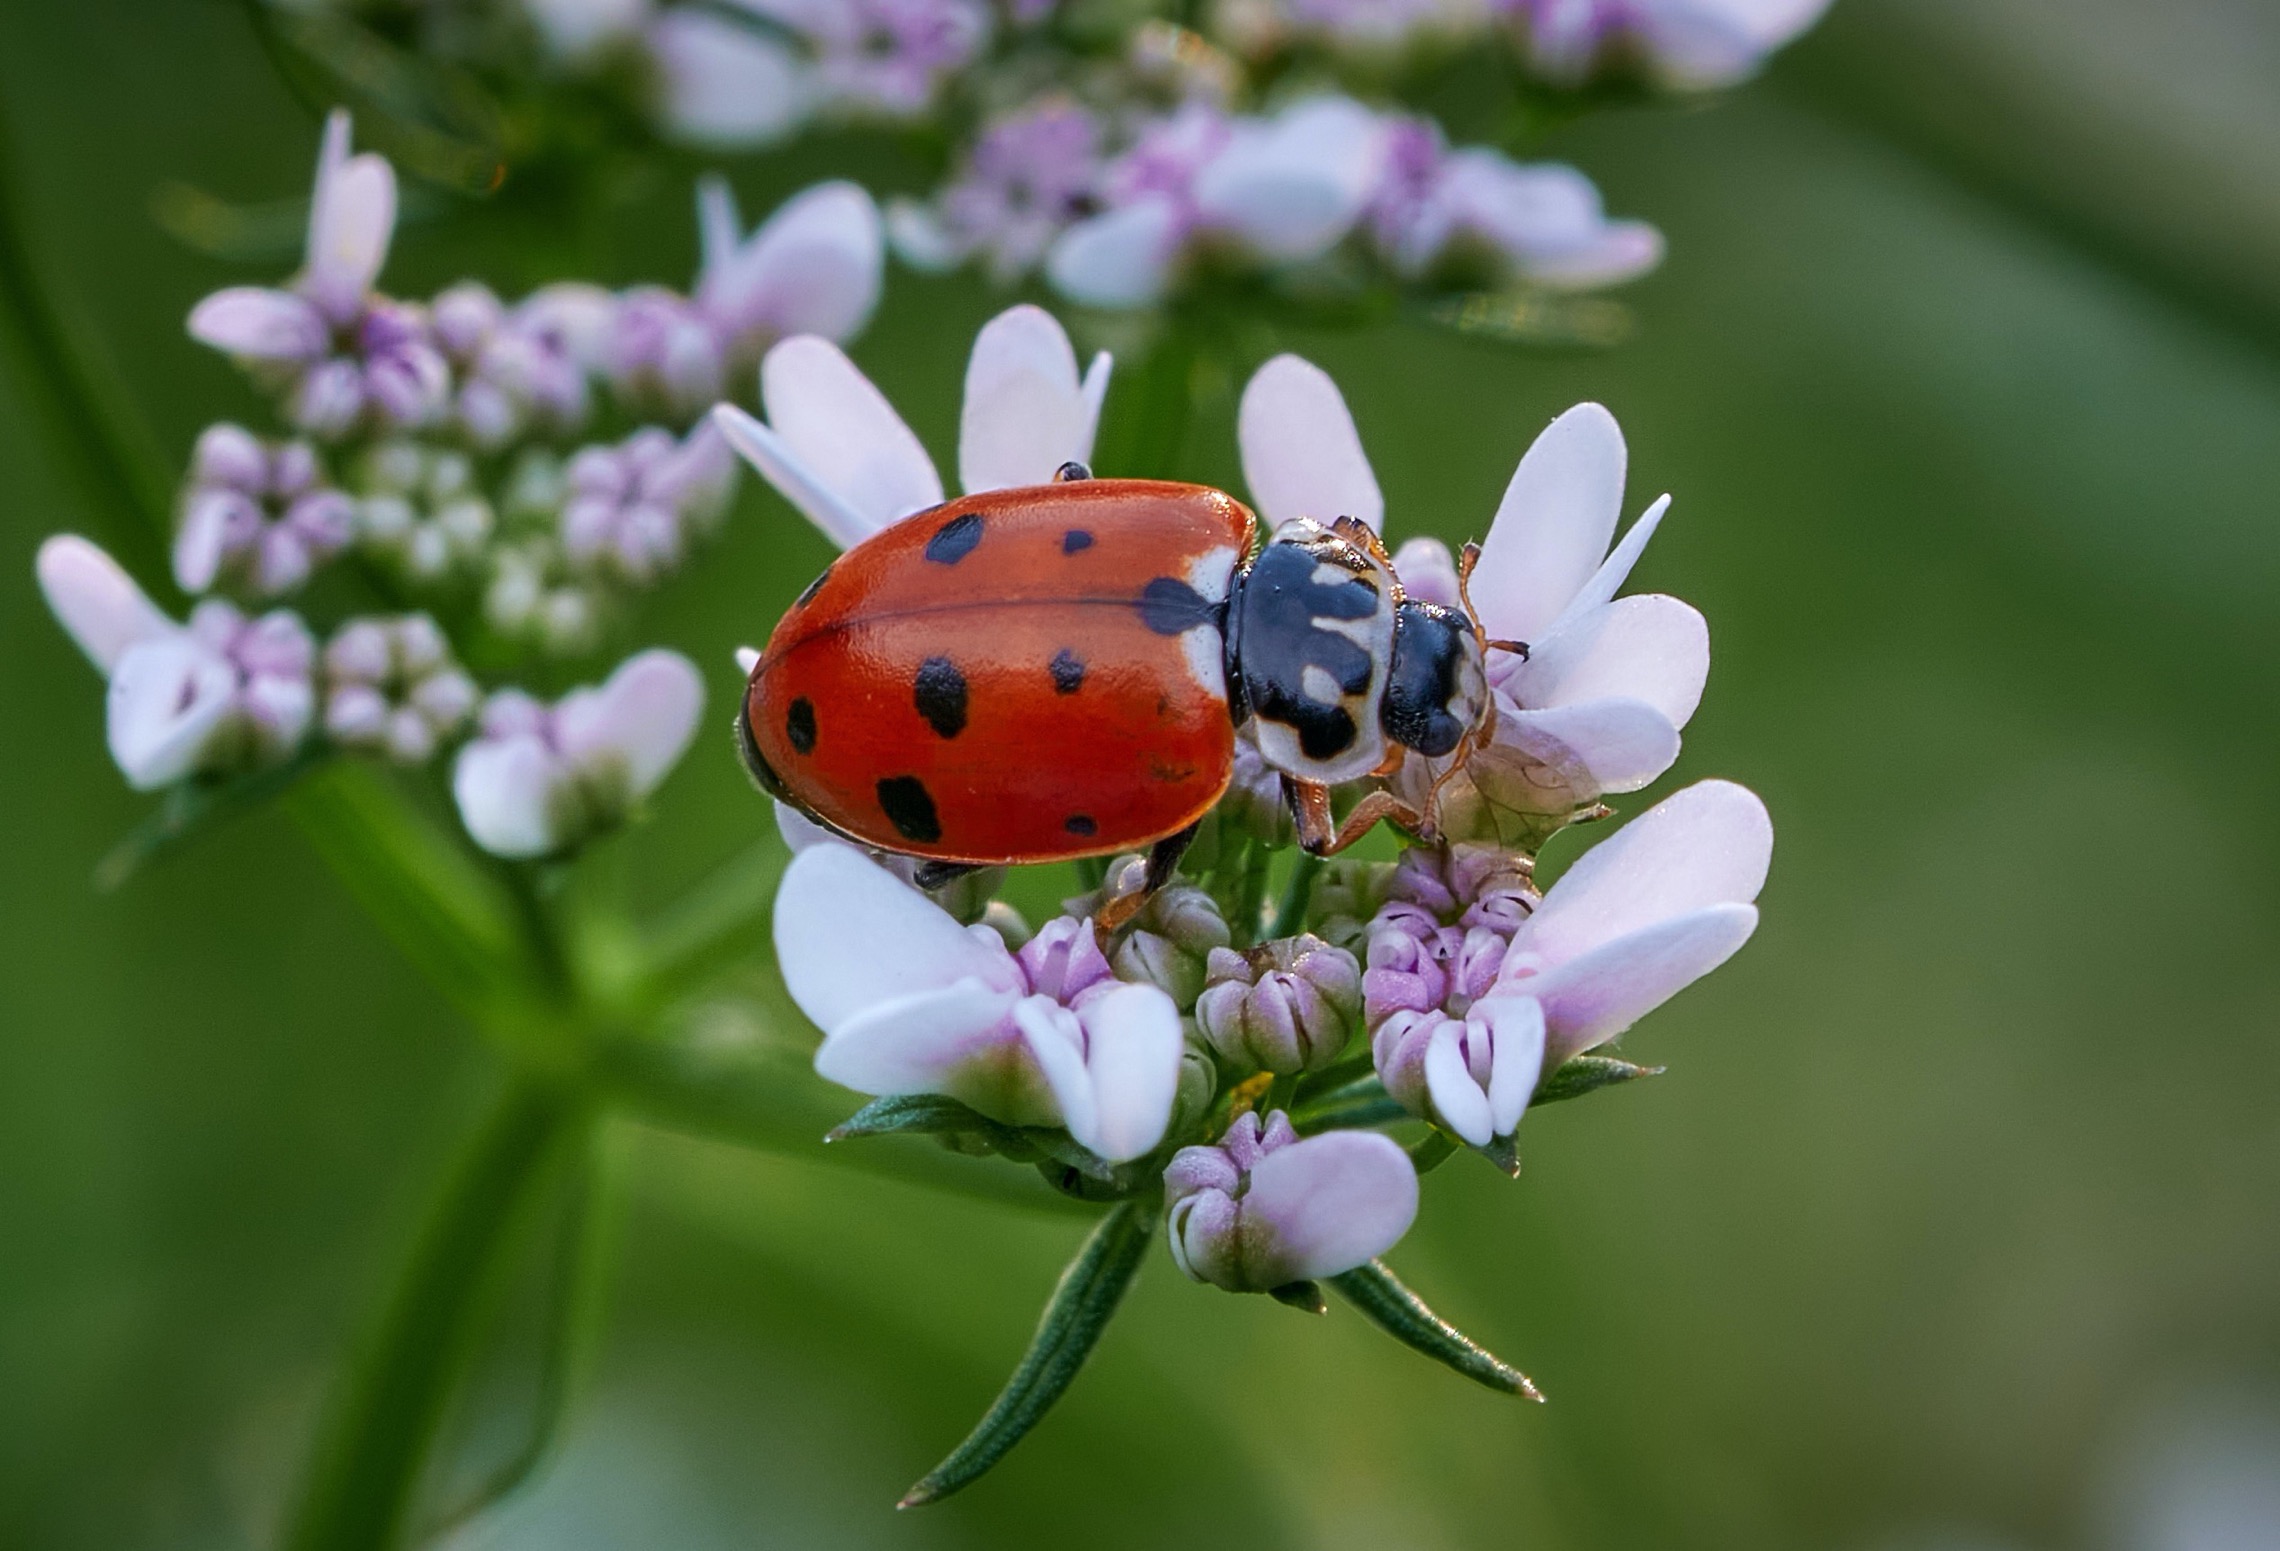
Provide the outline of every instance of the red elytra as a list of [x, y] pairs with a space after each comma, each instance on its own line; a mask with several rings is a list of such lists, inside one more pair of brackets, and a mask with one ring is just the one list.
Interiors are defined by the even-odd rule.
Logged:
[[955, 863], [1031, 863], [1126, 850], [1175, 834], [1204, 816], [1229, 785], [1234, 749], [1219, 622], [1233, 572], [1251, 550], [1257, 522], [1240, 501], [1209, 487], [1158, 481], [1087, 479], [983, 494], [946, 503], [898, 522], [840, 556], [779, 622], [750, 677], [744, 710], [746, 750], [764, 784], [826, 825], [879, 848]]

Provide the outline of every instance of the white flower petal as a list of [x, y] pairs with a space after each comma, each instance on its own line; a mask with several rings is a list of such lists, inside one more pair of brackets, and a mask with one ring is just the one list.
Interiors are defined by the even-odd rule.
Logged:
[[1672, 497], [1666, 494], [1657, 498], [1634, 523], [1581, 590], [1577, 592], [1551, 628], [1555, 630], [1572, 618], [1614, 600], [1671, 506]]
[[1525, 1112], [1543, 1070], [1547, 1039], [1545, 1014], [1541, 1004], [1532, 998], [1492, 995], [1474, 1003], [1468, 1015], [1473, 1022], [1486, 1025], [1491, 1036], [1493, 1056], [1486, 1098], [1493, 1135], [1511, 1136]]
[[879, 212], [869, 193], [852, 182], [834, 181], [808, 188], [784, 203], [728, 262], [708, 278], [699, 300], [736, 330], [763, 326], [776, 338], [808, 333], [839, 341], [857, 332], [869, 318], [880, 296], [885, 241]]
[[698, 147], [730, 150], [757, 148], [781, 139], [797, 126], [812, 106], [807, 76], [789, 51], [753, 29], [695, 7], [676, 6], [663, 11], [647, 26], [646, 38], [661, 79], [663, 129], [673, 139]]
[[740, 646], [734, 649], [734, 659], [739, 675], [748, 680], [757, 667], [760, 657], [758, 649], [748, 646]]
[[1488, 1096], [1472, 1076], [1459, 1043], [1463, 1025], [1446, 1020], [1436, 1027], [1428, 1042], [1423, 1064], [1428, 1095], [1438, 1122], [1470, 1145], [1484, 1146], [1494, 1139], [1495, 1133]]
[[925, 273], [943, 273], [955, 268], [966, 256], [967, 249], [955, 239], [933, 207], [907, 197], [890, 198], [883, 212], [885, 233], [889, 246], [907, 266]]
[[1113, 370], [1113, 357], [1108, 351], [1096, 352], [1086, 370], [1081, 385], [1081, 392], [1085, 407], [1085, 428], [1080, 459], [1089, 464], [1093, 454], [1099, 421]]
[[1041, 308], [1025, 304], [1008, 309], [990, 320], [977, 335], [965, 379], [959, 446], [960, 481], [967, 493], [1046, 483], [1063, 463], [1089, 456], [1091, 420], [1078, 375], [1075, 353], [1062, 326]]
[[170, 631], [129, 646], [118, 658], [111, 673], [106, 709], [108, 746], [118, 767], [135, 790], [153, 790], [171, 784], [205, 767], [226, 742], [238, 736], [238, 671], [222, 655], [182, 631]]
[[677, 652], [652, 648], [624, 661], [597, 690], [565, 696], [557, 711], [558, 738], [564, 756], [576, 766], [587, 767], [606, 760], [620, 762], [631, 787], [629, 795], [637, 800], [653, 792], [685, 752], [694, 735], [703, 705], [703, 682], [694, 664]]
[[1062, 295], [1081, 305], [1110, 309], [1128, 309], [1148, 306], [1162, 298], [1179, 242], [1179, 215], [1169, 199], [1152, 197], [1074, 223], [1055, 240], [1044, 263], [1048, 280]]
[[814, 1024], [829, 1031], [880, 1003], [974, 980], [996, 990], [1012, 990], [1020, 984], [1018, 967], [1000, 944], [994, 951], [931, 901], [849, 845], [817, 845], [799, 853], [788, 866], [775, 903], [774, 936], [778, 959], [789, 993]]
[[1108, 1162], [1125, 1162], [1150, 1152], [1163, 1138], [1176, 1096], [1183, 1046], [1180, 1016], [1173, 999], [1156, 986], [1135, 984], [1110, 989], [1087, 998], [1077, 1010], [1087, 1040], [1086, 1061], [1096, 1105], [1095, 1135], [1079, 1139]]
[[1660, 229], [1642, 220], [1620, 220], [1601, 223], [1584, 241], [1554, 249], [1541, 250], [1523, 257], [1519, 266], [1529, 278], [1544, 286], [1567, 290], [1597, 289], [1623, 284], [1643, 276], [1661, 265], [1667, 246]]
[[288, 292], [260, 287], [231, 287], [208, 295], [193, 307], [186, 326], [192, 338], [232, 356], [264, 361], [308, 361], [323, 355], [329, 346], [329, 326], [308, 300]]
[[841, 549], [852, 547], [883, 527], [855, 509], [814, 474], [773, 430], [733, 404], [721, 403], [712, 409], [712, 420], [730, 446]]
[[[1073, 1022], [1075, 1015], [1046, 996], [1027, 996], [1012, 1005], [1013, 1019], [1053, 1101], [1059, 1122], [1079, 1144], [1096, 1150], [1100, 1140], [1098, 1096], [1083, 1054], [1062, 1025], [1064, 1020]], [[1007, 1116], [1018, 1122], [1040, 1123], [1045, 1117]]]
[[1535, 954], [1554, 966], [1642, 928], [1706, 906], [1754, 901], [1767, 877], [1773, 840], [1770, 818], [1761, 800], [1744, 786], [1713, 779], [1683, 789], [1629, 823], [1572, 864], [1516, 933], [1512, 954]]
[[876, 529], [943, 501], [943, 487], [921, 443], [869, 379], [831, 342], [811, 335], [784, 340], [769, 351], [761, 367], [761, 389], [769, 425], [806, 471]]
[[58, 620], [96, 667], [108, 676], [128, 649], [143, 642], [176, 633], [179, 627], [156, 607], [121, 567], [102, 548], [75, 534], [58, 534], [44, 541], [36, 556], [35, 571], [42, 593]]
[[1007, 1042], [1006, 1018], [1016, 994], [969, 980], [947, 987], [917, 991], [877, 1002], [830, 1029], [814, 1056], [815, 1071], [828, 1080], [862, 1093], [880, 1095], [946, 1092], [956, 1086], [962, 1068], [989, 1061]]
[[453, 791], [463, 822], [471, 837], [485, 850], [503, 857], [539, 857], [558, 850], [568, 837], [560, 833], [561, 789], [568, 776], [559, 760], [536, 735], [501, 739], [479, 739], [463, 746], [454, 764]]
[[1471, 595], [1491, 636], [1530, 642], [1547, 630], [1598, 569], [1607, 553], [1621, 507], [1628, 454], [1615, 417], [1598, 404], [1584, 403], [1562, 414], [1536, 439], [1518, 465], [1501, 502], [1471, 580]]
[[1377, 116], [1349, 98], [1324, 97], [1297, 104], [1264, 125], [1241, 125], [1226, 150], [1201, 169], [1194, 182], [1194, 199], [1207, 224], [1235, 235], [1264, 258], [1281, 262], [1316, 258], [1344, 237], [1364, 210], [1383, 167], [1385, 132]]
[[1248, 382], [1240, 404], [1238, 433], [1244, 477], [1257, 509], [1272, 527], [1295, 518], [1309, 517], [1326, 524], [1340, 516], [1356, 516], [1374, 529], [1382, 529], [1384, 500], [1347, 406], [1333, 380], [1317, 366], [1291, 353], [1267, 361]]
[[1278, 1282], [1333, 1276], [1363, 1265], [1393, 1248], [1415, 1219], [1419, 1196], [1416, 1174], [1401, 1146], [1379, 1133], [1363, 1131], [1336, 1131], [1296, 1141], [1267, 1155], [1251, 1169], [1249, 1187], [1241, 1203], [1245, 1223], [1263, 1226], [1273, 1246], [1273, 1265], [1263, 1269]]
[[1731, 903], [1706, 907], [1622, 936], [1537, 975], [1505, 982], [1497, 993], [1522, 992], [1541, 1001], [1550, 1033], [1546, 1059], [1555, 1064], [1613, 1038], [1689, 984], [1721, 965], [1744, 945], [1757, 925], [1758, 911], [1754, 905]]
[[1699, 612], [1676, 598], [1650, 594], [1623, 598], [1563, 621], [1536, 643], [1529, 659], [1516, 669], [1504, 687], [1519, 703], [1533, 709], [1546, 709], [1605, 698], [1640, 700], [1652, 706], [1676, 728], [1682, 728], [1699, 704], [1709, 666], [1708, 626]]
[[397, 195], [394, 171], [385, 159], [375, 154], [349, 155], [350, 119], [347, 111], [336, 109], [328, 118], [312, 204], [305, 262], [297, 287], [329, 318], [343, 322], [356, 315], [384, 264], [395, 224]]
[[1579, 798], [1638, 790], [1659, 777], [1674, 763], [1682, 746], [1679, 731], [1660, 710], [1639, 699], [1603, 698], [1538, 710], [1499, 706], [1495, 743], [1517, 749], [1571, 780], [1581, 779], [1589, 789], [1576, 791]]

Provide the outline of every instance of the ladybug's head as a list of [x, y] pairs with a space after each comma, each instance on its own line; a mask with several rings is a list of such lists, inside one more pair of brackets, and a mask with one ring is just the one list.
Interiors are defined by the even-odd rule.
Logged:
[[1390, 664], [1378, 712], [1384, 732], [1393, 741], [1430, 758], [1448, 755], [1483, 722], [1490, 701], [1481, 631], [1465, 611], [1408, 598], [1397, 606]]

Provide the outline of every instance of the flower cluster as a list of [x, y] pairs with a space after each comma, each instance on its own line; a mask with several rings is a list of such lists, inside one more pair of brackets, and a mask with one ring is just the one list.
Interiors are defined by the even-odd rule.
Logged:
[[1520, 163], [1490, 147], [1451, 148], [1433, 120], [1378, 110], [1337, 94], [1302, 97], [1270, 113], [1237, 113], [1199, 96], [1150, 112], [1095, 112], [1058, 93], [1014, 108], [986, 123], [959, 173], [928, 203], [891, 204], [888, 223], [900, 256], [927, 269], [978, 260], [1001, 282], [1038, 271], [1068, 300], [1099, 309], [1127, 309], [1160, 304], [1199, 268], [1217, 267], [1287, 279], [1304, 274], [1316, 288], [1354, 285], [1337, 260], [1360, 260], [1401, 281], [1583, 289], [1621, 283], [1656, 266], [1662, 238], [1644, 222], [1608, 219], [1592, 183], [1570, 166]]
[[[1256, 825], [1261, 799], [1234, 787], [1181, 875], [1140, 896], [1141, 858], [1111, 861], [1099, 885], [1035, 931], [989, 897], [1003, 869], [959, 880], [956, 900], [926, 893], [927, 874], [779, 809], [797, 851], [776, 899], [775, 944], [791, 996], [822, 1032], [816, 1071], [874, 1099], [840, 1134], [916, 1129], [1037, 1166], [1056, 1187], [1160, 1224], [1175, 1263], [1194, 1280], [1314, 1308], [1325, 1280], [1402, 1338], [1500, 1387], [1527, 1393], [1525, 1380], [1449, 1332], [1377, 1264], [1416, 1216], [1420, 1174], [1460, 1148], [1516, 1169], [1515, 1135], [1531, 1105], [1647, 1074], [1592, 1052], [1736, 952], [1753, 932], [1773, 839], [1764, 805], [1743, 787], [1713, 779], [1686, 788], [1624, 825], [1539, 891], [1534, 858], [1545, 837], [1667, 770], [1707, 672], [1702, 618], [1675, 598], [1616, 596], [1668, 504], [1660, 500], [1616, 543], [1626, 454], [1612, 416], [1587, 404], [1557, 419], [1524, 455], [1475, 561], [1426, 536], [1403, 543], [1393, 563], [1417, 595], [1475, 611], [1485, 633], [1492, 704], [1480, 738], [1414, 773], [1366, 777], [1339, 799], [1406, 794], [1419, 818], [1395, 864], [1335, 863], [1316, 888], [1313, 858], [1290, 859], [1281, 903], [1264, 909], [1262, 888], [1292, 834]], [[763, 362], [766, 422], [724, 406], [721, 430], [778, 491], [843, 546], [944, 498], [936, 469], [883, 396], [828, 342], [791, 339]], [[967, 493], [1038, 481], [1089, 455], [1106, 360], [1081, 376], [1066, 337], [1045, 313], [1019, 306], [981, 330], [968, 369], [958, 460]], [[1269, 524], [1342, 516], [1379, 529], [1386, 505], [1342, 396], [1323, 371], [1290, 355], [1264, 365], [1243, 394], [1237, 435], [1252, 502]], [[1407, 1149], [1382, 1129], [1421, 1123], [1422, 1137]]]
[[1013, 0], [1002, 13], [984, 0], [729, 0], [717, 5], [636, 0], [521, 0], [546, 52], [559, 65], [596, 67], [630, 54], [647, 68], [660, 127], [675, 139], [707, 149], [750, 148], [780, 141], [814, 121], [912, 121], [934, 108], [951, 79], [984, 56], [996, 31], [1036, 20], [1055, 0]]
[[[724, 182], [706, 178], [697, 191], [702, 264], [690, 293], [559, 283], [512, 303], [475, 280], [412, 303], [376, 288], [395, 231], [396, 173], [382, 156], [352, 152], [348, 116], [335, 112], [324, 129], [302, 269], [283, 287], [229, 287], [193, 307], [189, 332], [232, 358], [273, 395], [292, 436], [272, 442], [227, 422], [200, 435], [181, 495], [173, 580], [197, 602], [183, 623], [170, 618], [100, 549], [67, 535], [43, 547], [37, 570], [52, 608], [109, 681], [109, 744], [122, 771], [137, 789], [217, 785], [309, 755], [348, 751], [423, 766], [461, 739], [452, 785], [472, 837], [501, 856], [556, 855], [627, 815], [671, 768], [692, 737], [702, 689], [694, 667], [672, 653], [639, 653], [601, 684], [546, 705], [508, 686], [485, 697], [462, 661], [502, 666], [528, 654], [581, 655], [600, 645], [620, 600], [673, 572], [722, 516], [737, 467], [720, 433], [699, 416], [781, 336], [847, 336], [864, 325], [878, 297], [884, 248], [880, 218], [866, 193], [844, 182], [810, 188], [748, 233]], [[249, 619], [232, 600], [281, 605], [338, 563], [403, 611], [338, 619], [326, 642], [290, 604]]]
[[1504, 42], [1537, 79], [1556, 87], [1575, 88], [1610, 78], [1638, 80], [1666, 90], [1694, 91], [1731, 85], [1755, 73], [1771, 54], [1810, 27], [1827, 8], [1828, 0], [1219, 0], [1220, 34], [1248, 57], [1263, 58], [1306, 48], [1378, 62]]

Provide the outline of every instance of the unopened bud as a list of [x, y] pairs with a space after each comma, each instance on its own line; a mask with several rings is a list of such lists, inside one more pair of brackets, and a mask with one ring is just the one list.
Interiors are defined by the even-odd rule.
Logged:
[[1164, 1172], [1169, 1246], [1174, 1260], [1188, 1277], [1239, 1292], [1260, 1292], [1353, 1269], [1393, 1247], [1414, 1219], [1419, 1191], [1414, 1170], [1400, 1146], [1375, 1131], [1336, 1131], [1302, 1140], [1280, 1110], [1263, 1123], [1247, 1110], [1216, 1145], [1182, 1148]]
[[1356, 1028], [1362, 1002], [1360, 969], [1352, 955], [1310, 935], [1270, 943], [1243, 955], [1224, 948], [1212, 951], [1207, 965], [1210, 981], [1196, 1004], [1197, 1026], [1214, 1050], [1231, 1063], [1281, 1074], [1320, 1069], [1336, 1059]]

